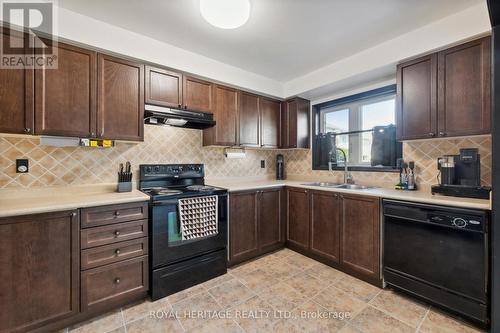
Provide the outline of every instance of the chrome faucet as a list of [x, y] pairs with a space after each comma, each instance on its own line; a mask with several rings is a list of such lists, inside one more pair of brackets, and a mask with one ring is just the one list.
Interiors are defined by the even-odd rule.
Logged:
[[339, 151], [342, 152], [342, 153], [344, 157], [344, 184], [353, 184], [355, 183], [352, 175], [348, 170], [348, 167], [347, 156], [344, 150], [340, 148], [335, 148]]

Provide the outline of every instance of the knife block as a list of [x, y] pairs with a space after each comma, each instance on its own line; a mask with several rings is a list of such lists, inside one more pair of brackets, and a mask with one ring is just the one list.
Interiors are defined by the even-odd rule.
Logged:
[[132, 190], [132, 182], [119, 182], [117, 188], [117, 192], [121, 192], [119, 193], [126, 192], [131, 192]]

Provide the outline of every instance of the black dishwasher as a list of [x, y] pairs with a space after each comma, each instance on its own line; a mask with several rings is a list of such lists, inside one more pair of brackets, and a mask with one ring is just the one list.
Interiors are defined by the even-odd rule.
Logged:
[[484, 211], [412, 203], [390, 200], [383, 200], [384, 215], [383, 242], [383, 267], [384, 279], [387, 284], [424, 299], [429, 302], [448, 309], [477, 322], [484, 324], [488, 324], [488, 268], [489, 264], [488, 231], [488, 212]]

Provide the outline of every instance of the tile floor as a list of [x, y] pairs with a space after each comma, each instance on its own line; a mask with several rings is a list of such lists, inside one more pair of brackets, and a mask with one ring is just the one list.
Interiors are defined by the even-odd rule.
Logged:
[[317, 332], [364, 333], [407, 332], [440, 333], [467, 333], [480, 331], [456, 320], [427, 305], [407, 298], [391, 290], [383, 290], [287, 249], [279, 251], [229, 270], [228, 274], [155, 302], [147, 301], [127, 307], [65, 330], [74, 333], [142, 333], [211, 332], [284, 332], [288, 333]]

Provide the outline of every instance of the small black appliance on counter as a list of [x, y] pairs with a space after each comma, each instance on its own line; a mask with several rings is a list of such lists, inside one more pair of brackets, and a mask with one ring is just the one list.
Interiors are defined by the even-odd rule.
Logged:
[[489, 199], [491, 188], [480, 185], [480, 155], [477, 148], [467, 148], [465, 149], [460, 149], [460, 155], [448, 155], [438, 158], [438, 166], [440, 178], [440, 183], [431, 187], [432, 194], [440, 194], [448, 196], [467, 197], [481, 199]]
[[279, 180], [283, 180], [285, 179], [284, 170], [284, 158], [282, 154], [278, 154], [276, 157], [276, 179]]

